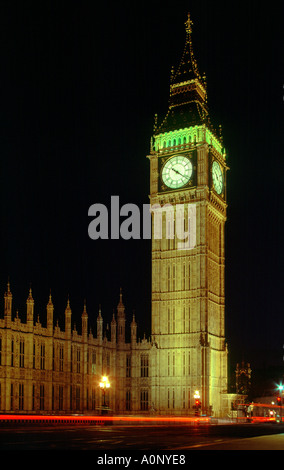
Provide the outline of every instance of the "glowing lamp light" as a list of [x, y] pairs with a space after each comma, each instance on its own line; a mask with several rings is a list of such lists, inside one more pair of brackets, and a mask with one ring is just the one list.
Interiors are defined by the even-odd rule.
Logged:
[[[106, 396], [105, 398], [106, 392], [106, 388], [107, 390], [110, 386], [110, 383], [107, 376], [102, 376], [101, 383], [100, 381], [99, 385], [102, 391], [103, 397], [103, 408], [107, 407], [106, 406]], [[102, 411], [103, 413], [103, 410]]]
[[107, 376], [103, 376], [100, 383], [99, 384], [100, 388], [103, 389], [108, 388], [110, 387], [110, 383]]

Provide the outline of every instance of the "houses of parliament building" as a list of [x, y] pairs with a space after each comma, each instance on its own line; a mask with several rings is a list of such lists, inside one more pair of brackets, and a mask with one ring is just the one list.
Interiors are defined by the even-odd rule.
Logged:
[[[156, 119], [148, 157], [150, 164], [150, 205], [172, 206], [175, 218], [179, 205], [185, 209], [185, 229], [195, 226], [196, 242], [194, 247], [180, 249], [177, 235], [165, 236], [168, 222], [166, 215], [162, 216], [163, 235], [159, 238], [152, 235], [152, 322], [151, 339], [138, 340], [135, 317], [130, 318], [130, 341], [126, 342], [126, 313], [121, 291], [116, 311], [110, 324], [110, 335], [105, 336], [101, 311], [97, 314], [97, 330], [95, 335], [89, 330], [86, 304], [82, 309], [80, 335], [72, 324], [72, 313], [69, 299], [65, 311], [65, 329], [61, 330], [54, 317], [54, 308], [51, 294], [47, 303], [45, 327], [34, 316], [34, 299], [30, 288], [26, 303], [26, 322], [22, 322], [17, 313], [12, 313], [12, 286], [8, 283], [4, 298], [4, 317], [0, 313], [0, 412], [5, 413], [67, 413], [98, 414], [104, 404], [115, 414], [138, 414], [189, 415], [195, 412], [195, 400], [198, 395], [202, 414], [223, 416], [228, 413], [232, 396], [227, 393], [227, 348], [225, 338], [225, 290], [224, 286], [225, 256], [224, 234], [226, 217], [226, 176], [227, 170], [226, 155], [220, 134], [215, 131], [211, 123], [207, 103], [207, 87], [205, 77], [200, 75], [192, 46], [192, 23], [189, 14], [185, 26], [186, 37], [184, 49], [177, 68], [172, 69], [168, 112], [160, 122]], [[99, 386], [102, 376], [108, 377], [110, 387], [103, 392]], [[191, 217], [194, 206], [195, 220]]]
[[8, 283], [4, 299], [4, 319], [0, 319], [0, 368], [1, 412], [39, 412], [90, 413], [97, 414], [103, 405], [103, 395], [99, 386], [102, 376], [108, 377], [111, 385], [105, 401], [108, 408], [118, 413], [141, 411], [147, 412], [149, 408], [150, 375], [149, 370], [152, 353], [148, 340], [137, 341], [137, 326], [134, 315], [131, 324], [131, 343], [125, 343], [125, 310], [121, 292], [117, 310], [117, 320], [113, 314], [111, 324], [111, 336], [109, 341], [103, 331], [103, 320], [100, 309], [97, 318], [97, 334], [95, 338], [88, 330], [88, 316], [85, 305], [82, 313], [81, 336], [71, 325], [72, 314], [69, 299], [65, 311], [65, 328], [62, 332], [57, 324], [54, 328], [54, 308], [51, 295], [47, 304], [46, 315], [46, 327], [42, 326], [39, 320], [34, 320], [34, 301], [31, 288], [27, 300], [26, 322], [22, 323], [18, 315], [12, 320], [12, 294]]

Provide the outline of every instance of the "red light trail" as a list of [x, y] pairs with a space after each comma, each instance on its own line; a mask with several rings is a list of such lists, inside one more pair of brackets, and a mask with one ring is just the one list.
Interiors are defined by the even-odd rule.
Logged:
[[[280, 410], [282, 415], [280, 419], [283, 421], [284, 414], [282, 411], [284, 407], [276, 404], [254, 403], [249, 404], [239, 404], [239, 410], [242, 410], [251, 405], [254, 411], [252, 417], [243, 416], [232, 418], [231, 417], [220, 419], [212, 417], [202, 416], [134, 416], [86, 415], [79, 416], [77, 415], [52, 415], [0, 414], [0, 425], [7, 424], [15, 424], [64, 425], [68, 424], [73, 425], [77, 424], [86, 425], [118, 424], [116, 425], [128, 423], [132, 424], [136, 423], [137, 425], [142, 424], [203, 424], [232, 423], [249, 421], [253, 423], [262, 422], [273, 422], [277, 419], [271, 415], [270, 411], [275, 411]], [[268, 416], [255, 416], [255, 412], [257, 408], [263, 409], [267, 409]]]
[[144, 416], [80, 416], [65, 415], [67, 416], [57, 415], [50, 416], [46, 415], [21, 415], [13, 414], [9, 415], [2, 414], [0, 417], [0, 423], [11, 423], [16, 422], [26, 424], [38, 423], [39, 424], [98, 424], [106, 422], [117, 423], [121, 422], [123, 423], [127, 422], [132, 423], [181, 423], [210, 423], [211, 419], [210, 417], [188, 417], [158, 416], [154, 417]]

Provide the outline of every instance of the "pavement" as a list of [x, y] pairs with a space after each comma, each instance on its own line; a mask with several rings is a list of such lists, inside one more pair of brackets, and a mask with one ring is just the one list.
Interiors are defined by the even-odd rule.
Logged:
[[215, 442], [204, 445], [196, 445], [195, 447], [191, 447], [191, 449], [208, 450], [232, 450], [237, 451], [248, 450], [252, 451], [259, 450], [268, 450], [273, 451], [278, 450], [284, 450], [284, 434], [282, 434], [259, 436], [249, 438], [235, 439], [219, 442]]

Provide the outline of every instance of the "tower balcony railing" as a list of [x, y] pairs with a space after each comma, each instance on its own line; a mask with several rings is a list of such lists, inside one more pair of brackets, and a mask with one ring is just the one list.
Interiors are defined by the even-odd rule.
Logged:
[[[169, 146], [165, 147], [155, 148], [156, 147], [155, 145], [151, 145], [150, 154], [163, 153], [168, 153], [166, 154], [175, 153], [179, 151], [190, 150], [191, 150], [195, 147], [197, 143], [196, 140], [194, 142], [184, 143], [176, 145]], [[202, 140], [202, 142], [198, 142], [199, 144], [203, 142]]]

